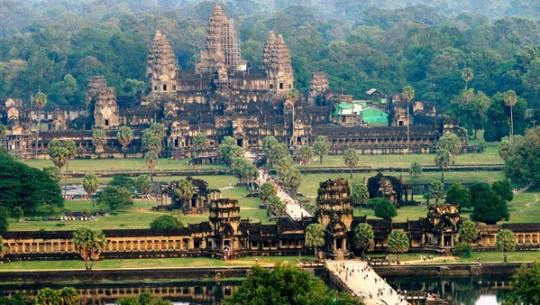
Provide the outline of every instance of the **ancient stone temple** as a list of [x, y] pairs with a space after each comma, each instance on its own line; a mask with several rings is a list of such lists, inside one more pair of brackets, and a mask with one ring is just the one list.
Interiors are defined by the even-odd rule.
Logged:
[[320, 183], [316, 202], [319, 209], [316, 216], [317, 220], [325, 230], [326, 238], [327, 239], [326, 248], [327, 253], [332, 257], [340, 259], [350, 256], [348, 234], [352, 230], [353, 216], [353, 211], [348, 180], [341, 178], [336, 180], [330, 180]]
[[[190, 177], [186, 178], [192, 185], [195, 191], [191, 198], [188, 200], [182, 199], [178, 191], [179, 187], [179, 181], [171, 181], [168, 185], [163, 188], [162, 192], [171, 198], [171, 204], [165, 208], [172, 209], [180, 208], [183, 212], [188, 214], [208, 212], [212, 200], [216, 200], [221, 198], [221, 191], [214, 189], [210, 189], [207, 182], [203, 180]], [[160, 207], [162, 210], [164, 207]]]
[[150, 48], [148, 56], [146, 74], [146, 79], [148, 88], [147, 91], [153, 94], [168, 94], [176, 91], [177, 72], [178, 68], [176, 63], [176, 59], [172, 48], [165, 34], [158, 30], [155, 35]]
[[[0, 104], [0, 122], [8, 127], [7, 137], [3, 139], [5, 147], [24, 158], [33, 158], [36, 144], [39, 158], [47, 158], [47, 148], [50, 140], [58, 138], [75, 140], [80, 158], [115, 157], [141, 157], [144, 152], [140, 137], [144, 129], [157, 121], [166, 127], [162, 157], [179, 158], [191, 158], [197, 163], [210, 163], [218, 161], [217, 147], [224, 137], [233, 137], [242, 148], [256, 154], [261, 152], [264, 137], [273, 136], [296, 151], [303, 145], [311, 145], [318, 136], [327, 136], [330, 146], [330, 154], [341, 154], [346, 148], [353, 148], [364, 154], [417, 153], [433, 153], [436, 142], [447, 126], [432, 112], [426, 112], [425, 107], [414, 107], [412, 123], [420, 122], [408, 130], [400, 97], [396, 94], [394, 103], [370, 105], [366, 100], [363, 109], [377, 110], [379, 119], [376, 123], [367, 119], [365, 113], [352, 113], [346, 123], [335, 121], [334, 114], [341, 103], [356, 103], [352, 96], [332, 92], [328, 79], [323, 73], [314, 72], [309, 91], [304, 94], [294, 91], [294, 75], [291, 53], [282, 34], [270, 32], [265, 43], [260, 66], [253, 66], [242, 60], [238, 33], [233, 20], [226, 15], [218, 3], [209, 18], [206, 38], [199, 62], [194, 69], [180, 69], [171, 44], [164, 33], [158, 29], [149, 45], [146, 73], [140, 77], [146, 81], [146, 90], [133, 98], [117, 98], [115, 89], [109, 86], [104, 76], [94, 76], [89, 79], [86, 106], [75, 108], [48, 106], [42, 111], [40, 141], [36, 142], [37, 111], [28, 102], [6, 98]], [[90, 131], [97, 127], [108, 131], [108, 145], [102, 153], [96, 155]], [[134, 132], [134, 140], [124, 153], [115, 133], [120, 125], [130, 126]], [[206, 135], [209, 144], [203, 149], [196, 147], [193, 140], [199, 134]]]

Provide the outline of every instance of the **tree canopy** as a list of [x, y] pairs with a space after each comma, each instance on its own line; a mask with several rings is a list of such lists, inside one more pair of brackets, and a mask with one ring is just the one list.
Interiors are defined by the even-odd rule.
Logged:
[[0, 152], [0, 206], [9, 209], [20, 207], [26, 211], [34, 211], [40, 206], [44, 204], [49, 204], [53, 206], [62, 207], [64, 202], [58, 182], [44, 171], [30, 167], [13, 159], [7, 154]]
[[345, 294], [341, 294], [327, 288], [323, 281], [315, 278], [305, 271], [297, 267], [286, 265], [278, 265], [271, 269], [264, 269], [260, 267], [253, 268], [247, 278], [242, 284], [240, 289], [225, 303], [229, 305], [272, 305], [277, 304], [300, 305], [328, 305], [332, 304], [351, 305], [358, 305], [362, 304], [360, 301]]

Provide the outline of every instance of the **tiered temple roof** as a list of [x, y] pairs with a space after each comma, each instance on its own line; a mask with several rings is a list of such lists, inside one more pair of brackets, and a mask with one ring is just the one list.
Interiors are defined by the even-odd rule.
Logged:
[[155, 92], [172, 91], [176, 89], [177, 68], [176, 59], [172, 47], [165, 34], [158, 30], [155, 34], [152, 44], [149, 51], [147, 65], [147, 72], [148, 84], [150, 87], [150, 91]]

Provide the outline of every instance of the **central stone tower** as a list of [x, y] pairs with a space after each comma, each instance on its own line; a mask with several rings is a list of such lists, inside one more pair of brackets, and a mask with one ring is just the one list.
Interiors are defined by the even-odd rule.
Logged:
[[269, 32], [264, 48], [263, 60], [263, 64], [270, 82], [270, 89], [277, 93], [282, 94], [289, 92], [293, 87], [294, 75], [293, 77], [292, 61], [290, 51], [282, 35], [277, 35], [273, 32]]
[[222, 72], [224, 69], [228, 71], [236, 71], [245, 69], [245, 64], [241, 59], [240, 42], [235, 27], [234, 19], [229, 19], [225, 14], [220, 4], [217, 3], [209, 20], [207, 35], [206, 45], [200, 56], [200, 61], [197, 67], [197, 73], [209, 73]]
[[329, 180], [320, 183], [317, 200], [318, 209], [317, 216], [318, 221], [325, 230], [326, 246], [326, 251], [329, 256], [334, 258], [341, 259], [348, 257], [350, 255], [348, 241], [348, 237], [353, 221], [353, 210], [350, 195], [350, 191], [347, 179], [340, 178], [336, 180]]

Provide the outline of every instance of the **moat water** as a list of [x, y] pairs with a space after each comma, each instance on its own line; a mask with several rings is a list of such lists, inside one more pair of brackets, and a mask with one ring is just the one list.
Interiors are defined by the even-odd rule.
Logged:
[[[82, 292], [84, 304], [101, 305], [115, 304], [117, 298], [133, 296], [144, 290], [150, 290], [155, 294], [170, 300], [176, 305], [220, 305], [241, 285], [242, 279], [232, 279], [217, 283], [210, 281], [195, 281], [191, 280], [165, 281], [161, 282], [157, 280], [136, 282], [105, 282], [93, 284], [69, 284], [47, 285], [23, 284], [0, 284], [0, 295], [8, 295], [14, 292], [34, 293], [41, 288], [48, 287], [57, 289], [66, 286], [72, 286]], [[408, 278], [387, 278], [388, 282], [393, 286], [405, 291], [425, 291], [438, 294], [452, 305], [500, 305], [504, 296], [508, 291], [508, 278], [483, 277], [461, 278], [424, 278], [420, 277]]]

